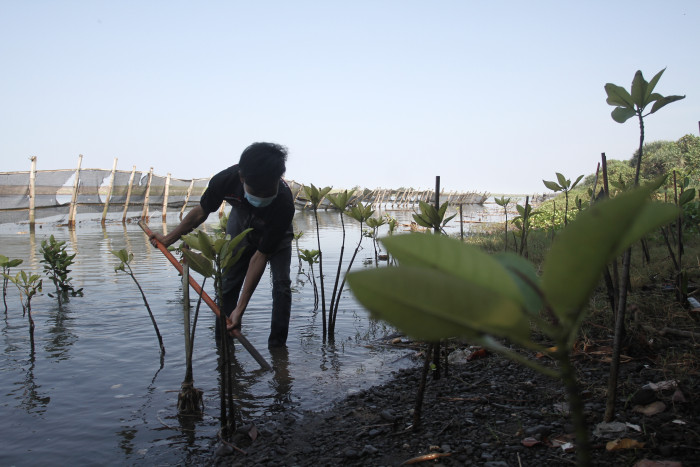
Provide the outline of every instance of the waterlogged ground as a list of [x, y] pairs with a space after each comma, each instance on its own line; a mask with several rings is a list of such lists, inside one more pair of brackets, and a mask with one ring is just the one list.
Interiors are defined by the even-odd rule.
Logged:
[[[203, 307], [197, 329], [194, 356], [195, 386], [204, 391], [205, 414], [201, 420], [182, 420], [177, 417], [176, 400], [184, 374], [182, 291], [178, 274], [157, 249], [153, 248], [137, 224], [108, 223], [103, 229], [95, 220], [83, 219], [73, 231], [52, 222], [39, 225], [32, 234], [26, 225], [0, 225], [0, 254], [25, 261], [17, 270], [41, 273], [39, 245], [52, 234], [77, 255], [71, 274], [75, 288], [83, 288], [86, 296], [74, 298], [61, 306], [47, 295], [53, 285], [45, 278], [43, 294], [32, 299], [32, 311], [36, 325], [33, 351], [30, 343], [27, 318], [23, 316], [17, 289], [8, 289], [6, 313], [2, 307], [0, 372], [1, 465], [99, 465], [207, 463], [217, 445], [219, 399], [216, 349], [213, 337], [214, 315]], [[371, 343], [393, 330], [371, 320], [348, 292], [344, 294], [338, 319], [336, 345], [322, 344], [320, 312], [313, 312], [313, 289], [306, 276], [299, 274], [295, 251], [292, 260], [293, 310], [287, 351], [271, 355], [266, 346], [269, 329], [270, 280], [264, 276], [245, 316], [243, 332], [275, 369], [273, 373], [262, 371], [245, 350], [237, 345], [234, 367], [240, 421], [263, 420], [277, 413], [300, 419], [303, 412], [325, 410], [344, 397], [388, 380], [396, 370], [416, 366], [409, 350]], [[133, 268], [154, 313], [167, 351], [161, 361], [156, 336], [138, 289], [129, 276], [113, 271], [119, 261], [109, 251], [124, 248], [134, 253]], [[326, 271], [335, 271], [342, 233], [337, 213], [320, 213], [321, 243]], [[317, 248], [312, 216], [298, 211], [294, 229], [306, 232], [300, 241], [300, 248]], [[355, 267], [372, 267], [373, 248], [366, 238]], [[346, 258], [361, 236], [356, 223], [348, 222]], [[404, 223], [409, 223], [410, 213], [393, 213]], [[163, 228], [158, 214], [149, 225], [155, 229]], [[486, 211], [478, 209], [466, 218], [484, 217]], [[171, 229], [178, 220], [174, 217], [168, 225]]]

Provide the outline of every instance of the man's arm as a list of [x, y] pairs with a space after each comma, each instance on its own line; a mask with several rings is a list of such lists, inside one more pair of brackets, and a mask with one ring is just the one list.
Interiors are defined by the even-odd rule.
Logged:
[[200, 204], [191, 209], [178, 226], [174, 228], [171, 232], [166, 235], [153, 232], [151, 236], [151, 243], [155, 245], [154, 239], [159, 241], [167, 247], [179, 240], [181, 236], [185, 235], [193, 230], [200, 225], [207, 219], [208, 215], [203, 209]]
[[241, 293], [236, 307], [232, 312], [228, 320], [227, 329], [230, 330], [240, 327], [242, 317], [265, 269], [268, 258], [266, 254], [256, 251], [253, 255], [249, 263]]

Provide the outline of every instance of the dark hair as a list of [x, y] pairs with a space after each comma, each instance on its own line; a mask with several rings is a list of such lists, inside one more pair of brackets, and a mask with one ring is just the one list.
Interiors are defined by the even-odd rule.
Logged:
[[261, 142], [256, 142], [247, 147], [241, 155], [239, 162], [239, 173], [250, 187], [267, 187], [280, 179], [286, 170], [287, 148], [283, 146], [273, 143]]

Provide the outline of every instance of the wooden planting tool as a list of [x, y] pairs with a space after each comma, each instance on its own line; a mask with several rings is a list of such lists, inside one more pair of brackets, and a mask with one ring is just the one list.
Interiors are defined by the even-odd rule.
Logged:
[[[271, 371], [272, 367], [269, 364], [247, 339], [242, 334], [239, 329], [234, 329], [231, 334], [236, 338], [258, 363], [263, 369]], [[203, 300], [211, 309], [219, 319], [221, 311], [217, 305], [201, 287], [191, 275], [189, 277], [189, 283], [196, 292], [201, 295]], [[157, 247], [182, 275], [183, 270], [182, 265], [162, 243], [156, 240]], [[151, 239], [152, 231], [142, 220], [137, 223]]]

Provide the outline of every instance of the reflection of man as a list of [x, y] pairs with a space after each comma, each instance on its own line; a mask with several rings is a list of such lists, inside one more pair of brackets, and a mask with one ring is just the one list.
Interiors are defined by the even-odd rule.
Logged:
[[223, 283], [222, 292], [223, 304], [222, 309], [228, 317], [227, 329], [240, 328], [242, 317], [268, 262], [270, 263], [273, 283], [271, 329], [268, 341], [269, 347], [284, 346], [287, 339], [291, 305], [290, 273], [291, 243], [293, 236], [292, 219], [295, 211], [291, 189], [281, 178], [286, 169], [287, 150], [282, 146], [271, 143], [254, 143], [244, 150], [238, 163], [224, 170], [212, 177], [199, 205], [192, 209], [175, 229], [166, 235], [153, 233], [152, 237], [168, 246], [204, 222], [210, 213], [217, 211], [224, 200], [232, 206], [226, 230], [233, 238], [248, 227], [253, 229], [241, 244], [246, 249], [239, 261], [227, 271]]

